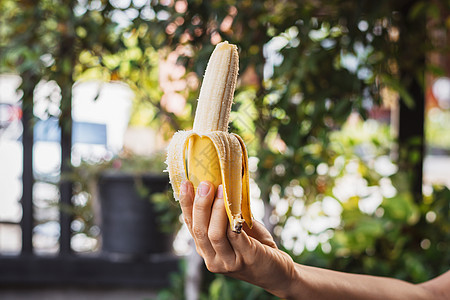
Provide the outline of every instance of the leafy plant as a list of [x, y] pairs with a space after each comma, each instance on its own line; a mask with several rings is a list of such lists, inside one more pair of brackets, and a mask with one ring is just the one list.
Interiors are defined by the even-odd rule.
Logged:
[[[449, 235], [450, 223], [448, 208], [450, 204], [448, 187], [428, 186], [423, 202], [418, 204], [414, 201], [406, 174], [397, 171], [397, 166], [390, 161], [387, 155], [391, 144], [387, 127], [378, 125], [371, 121], [347, 126], [332, 135], [332, 142], [335, 158], [328, 174], [334, 174], [333, 178], [326, 181], [333, 184], [326, 194], [333, 199], [341, 212], [337, 226], [331, 226], [316, 234], [319, 238], [325, 234], [329, 237], [321, 240], [312, 252], [304, 252], [297, 256], [291, 248], [285, 249], [293, 254], [298, 262], [349, 272], [394, 277], [413, 282], [421, 282], [445, 272], [450, 262], [448, 251], [450, 243]], [[344, 188], [343, 179], [350, 176], [352, 180]], [[331, 211], [322, 206], [325, 216]], [[359, 189], [353, 189], [349, 184], [357, 184]]]

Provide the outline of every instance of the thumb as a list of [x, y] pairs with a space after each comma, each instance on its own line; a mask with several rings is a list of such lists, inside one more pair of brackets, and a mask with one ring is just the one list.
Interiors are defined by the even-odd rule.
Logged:
[[253, 220], [253, 225], [251, 230], [245, 222], [243, 228], [247, 235], [257, 240], [263, 244], [264, 244], [273, 248], [277, 248], [277, 246], [273, 239], [272, 235], [270, 233], [265, 227], [262, 223], [256, 220]]

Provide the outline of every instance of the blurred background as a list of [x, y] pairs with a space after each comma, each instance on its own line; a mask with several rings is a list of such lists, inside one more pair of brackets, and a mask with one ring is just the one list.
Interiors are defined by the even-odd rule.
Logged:
[[445, 0], [423, 1], [393, 1], [307, 0], [303, 1], [69, 0], [0, 0], [0, 299], [276, 299], [270, 294], [246, 283], [208, 272], [195, 252], [164, 172], [165, 148], [176, 130], [191, 128], [203, 72], [215, 44], [225, 40], [239, 46], [240, 70], [229, 130], [241, 135], [248, 146], [251, 177], [252, 212], [271, 232], [280, 247], [300, 263], [342, 271], [393, 277], [414, 282], [426, 281], [446, 271], [450, 265], [450, 3]]

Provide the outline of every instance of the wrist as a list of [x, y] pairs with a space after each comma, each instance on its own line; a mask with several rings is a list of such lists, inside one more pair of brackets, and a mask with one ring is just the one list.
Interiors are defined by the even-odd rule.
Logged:
[[273, 273], [272, 281], [269, 287], [268, 286], [264, 287], [266, 290], [274, 295], [283, 299], [299, 299], [298, 287], [299, 283], [299, 277], [300, 275], [298, 266], [288, 254], [276, 248], [277, 255], [281, 257], [280, 261], [283, 261], [283, 269], [281, 273], [277, 276]]
[[288, 283], [289, 283], [288, 287], [286, 288], [285, 292], [282, 296], [282, 298], [289, 300], [295, 300], [302, 299], [302, 287], [301, 278], [302, 272], [301, 265], [294, 262], [293, 261], [293, 266], [291, 272]]

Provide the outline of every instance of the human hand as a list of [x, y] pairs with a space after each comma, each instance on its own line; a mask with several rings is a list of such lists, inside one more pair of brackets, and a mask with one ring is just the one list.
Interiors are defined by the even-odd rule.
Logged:
[[260, 286], [278, 297], [288, 297], [296, 270], [292, 258], [284, 252], [278, 249], [271, 235], [261, 223], [254, 221], [252, 230], [244, 223], [243, 231], [239, 234], [232, 231], [228, 223], [228, 218], [225, 210], [223, 196], [223, 189], [220, 184], [216, 195], [213, 184], [206, 182], [202, 182], [195, 193], [191, 182], [185, 181], [181, 187], [180, 205], [182, 209], [184, 220], [195, 242], [197, 252], [202, 256], [209, 271], [224, 274]]

